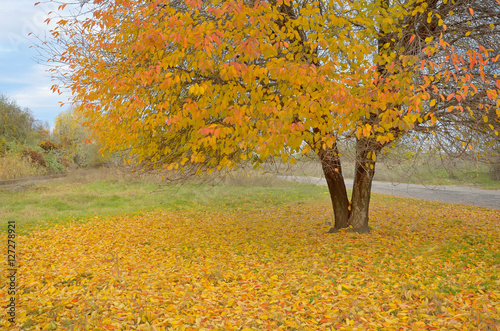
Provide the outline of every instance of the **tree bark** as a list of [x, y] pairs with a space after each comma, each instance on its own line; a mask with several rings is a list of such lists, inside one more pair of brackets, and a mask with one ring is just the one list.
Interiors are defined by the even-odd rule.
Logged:
[[346, 187], [342, 173], [341, 162], [338, 153], [338, 148], [336, 144], [330, 149], [324, 149], [320, 150], [319, 155], [323, 171], [328, 187], [335, 217], [334, 226], [330, 228], [329, 233], [337, 232], [341, 229], [349, 227], [350, 210]]
[[352, 226], [352, 231], [359, 233], [369, 233], [370, 229], [368, 225], [369, 217], [369, 207], [371, 195], [371, 191], [372, 183], [375, 172], [375, 160], [371, 157], [375, 158], [381, 148], [380, 144], [376, 142], [373, 138], [363, 138], [357, 140], [356, 147], [355, 177], [354, 180], [353, 191], [351, 203], [352, 203], [352, 209], [351, 216], [349, 220], [349, 225]]

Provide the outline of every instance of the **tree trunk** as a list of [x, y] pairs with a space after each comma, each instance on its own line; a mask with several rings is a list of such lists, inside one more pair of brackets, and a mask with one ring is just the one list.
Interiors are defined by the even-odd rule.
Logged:
[[371, 193], [371, 188], [375, 170], [375, 161], [374, 159], [382, 147], [373, 138], [362, 138], [357, 141], [356, 146], [356, 153], [355, 174], [351, 204], [352, 204], [352, 211], [349, 223], [352, 227], [352, 232], [363, 233], [369, 233], [370, 229], [368, 225], [369, 217], [369, 208]]
[[330, 228], [329, 233], [338, 232], [340, 229], [349, 227], [349, 219], [350, 215], [349, 202], [347, 195], [346, 187], [342, 173], [340, 158], [338, 154], [338, 149], [336, 143], [331, 149], [321, 150], [319, 153], [319, 157], [321, 161], [323, 171], [329, 190], [335, 218], [334, 226]]

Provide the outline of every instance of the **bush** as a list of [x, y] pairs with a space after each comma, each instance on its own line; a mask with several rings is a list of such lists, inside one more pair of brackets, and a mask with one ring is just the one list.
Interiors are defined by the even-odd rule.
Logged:
[[47, 152], [58, 149], [57, 148], [57, 147], [52, 141], [46, 140], [48, 141], [42, 141], [37, 145], [45, 151]]
[[77, 147], [73, 159], [75, 164], [79, 167], [95, 167], [103, 164], [106, 160], [99, 154], [98, 149], [99, 151], [99, 146], [92, 144], [87, 145], [83, 144]]
[[100, 147], [94, 143], [87, 144], [83, 143], [90, 138], [88, 130], [82, 124], [83, 120], [78, 114], [74, 113], [72, 109], [68, 109], [68, 110], [59, 114], [55, 121], [54, 136], [53, 134], [54, 140], [59, 146], [59, 151], [66, 163], [70, 163], [75, 166], [80, 168], [93, 167], [103, 164], [106, 160], [100, 155], [98, 151]]
[[51, 171], [55, 173], [57, 173], [61, 172], [65, 170], [65, 166], [64, 166], [62, 161], [60, 155], [54, 151], [50, 151], [44, 155], [44, 159], [46, 164], [46, 167]]
[[46, 164], [44, 156], [42, 153], [36, 150], [28, 148], [24, 148], [21, 152], [21, 155], [26, 158], [33, 164], [38, 165], [46, 168]]
[[0, 156], [4, 155], [7, 151], [8, 147], [7, 142], [5, 138], [6, 137], [0, 136]]

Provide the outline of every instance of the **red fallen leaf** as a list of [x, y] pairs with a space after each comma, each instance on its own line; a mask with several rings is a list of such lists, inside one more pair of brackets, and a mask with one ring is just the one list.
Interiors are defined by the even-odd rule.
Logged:
[[117, 329], [117, 327], [112, 325], [106, 325], [103, 327], [109, 330], [116, 329]]

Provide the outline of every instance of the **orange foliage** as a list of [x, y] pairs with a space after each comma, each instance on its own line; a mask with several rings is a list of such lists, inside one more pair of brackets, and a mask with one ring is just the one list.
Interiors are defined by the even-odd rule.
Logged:
[[[54, 56], [53, 61], [67, 64], [71, 69], [67, 85], [74, 93], [74, 100], [103, 145], [110, 151], [126, 151], [138, 160], [173, 170], [197, 162], [212, 168], [232, 167], [256, 153], [263, 158], [279, 155], [286, 161], [288, 156], [303, 151], [304, 142], [316, 151], [332, 147], [338, 137], [371, 138], [383, 146], [426, 122], [430, 128], [447, 113], [433, 106], [438, 95], [448, 102], [455, 97], [457, 102], [446, 106], [446, 112], [464, 113], [464, 101], [477, 82], [474, 71], [485, 81], [484, 67], [495, 62], [494, 55], [481, 45], [465, 53], [454, 48], [443, 35], [447, 30], [444, 18], [425, 1], [412, 1], [390, 5], [386, 2], [330, 0], [319, 4], [305, 2], [301, 3], [280, 0], [276, 3], [264, 1], [184, 1], [167, 4], [163, 1], [132, 0], [107, 2], [97, 1], [93, 16], [75, 20], [61, 19], [53, 32], [56, 39], [66, 43], [64, 53]], [[438, 38], [419, 35], [406, 23], [423, 18]], [[496, 100], [499, 94], [489, 91], [488, 96]], [[460, 93], [447, 92], [455, 84]], [[487, 109], [496, 107], [493, 103], [483, 102]]]

